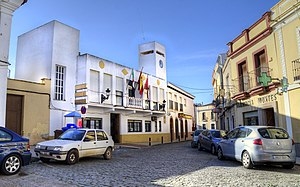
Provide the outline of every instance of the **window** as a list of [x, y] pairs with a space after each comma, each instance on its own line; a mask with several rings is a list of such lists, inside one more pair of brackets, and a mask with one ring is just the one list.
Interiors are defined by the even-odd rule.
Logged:
[[208, 120], [206, 118], [206, 115], [204, 111], [202, 114], [202, 120], [204, 121]]
[[183, 112], [183, 104], [180, 104], [180, 111]]
[[267, 72], [268, 74], [268, 66], [266, 60], [265, 50], [263, 50], [254, 55], [255, 65], [255, 71], [256, 71], [255, 73], [257, 78], [256, 79], [256, 85], [260, 85], [258, 77], [260, 77], [262, 72]]
[[157, 122], [156, 120], [155, 122], [155, 132], [157, 132], [158, 131]]
[[299, 58], [293, 61], [292, 62], [292, 68], [294, 81], [299, 81], [300, 79], [300, 60]]
[[206, 124], [203, 124], [203, 129], [206, 129]]
[[173, 101], [171, 100], [169, 100], [169, 109], [173, 110]]
[[142, 121], [140, 120], [128, 120], [128, 132], [142, 132]]
[[4, 131], [0, 131], [0, 141], [11, 141], [12, 137], [12, 136]]
[[106, 140], [108, 140], [108, 138], [106, 134], [102, 131], [97, 130], [96, 132], [97, 136], [97, 141]]
[[145, 132], [151, 132], [151, 121], [145, 121]]
[[178, 102], [176, 102], [174, 103], [175, 109], [177, 112], [178, 110]]
[[[102, 87], [104, 95], [106, 95], [105, 91], [107, 88], [111, 90], [112, 92], [112, 75], [108, 74], [104, 74], [103, 81], [103, 89]], [[108, 98], [111, 99], [111, 97]]]
[[159, 132], [163, 131], [162, 130], [162, 123], [163, 122], [159, 121]]
[[86, 128], [98, 129], [102, 129], [103, 128], [102, 125], [102, 118], [98, 119], [92, 118], [85, 118], [83, 122], [83, 127]]
[[258, 122], [258, 111], [253, 111], [251, 112], [247, 112], [243, 113], [244, 123], [244, 125], [250, 125], [248, 126], [255, 125], [259, 125]]
[[211, 124], [211, 129], [215, 129], [215, 124]]
[[88, 141], [86, 142], [91, 141], [95, 141], [95, 132], [93, 131], [88, 131], [86, 134], [85, 139], [84, 137], [84, 141]]
[[91, 102], [95, 102], [99, 103], [100, 102], [99, 91], [100, 80], [99, 79], [99, 73], [98, 71], [90, 70], [90, 84], [89, 89], [90, 87], [89, 95], [89, 99]]
[[56, 65], [56, 70], [55, 87], [55, 100], [64, 100], [65, 88], [65, 83], [64, 85], [65, 79], [66, 67], [58, 65]]
[[238, 72], [239, 86], [239, 90], [240, 92], [244, 92], [244, 91], [248, 90], [248, 79], [247, 66], [246, 61], [241, 62], [243, 63], [238, 64]]
[[116, 105], [121, 106], [123, 106], [123, 79], [119, 77], [116, 77]]

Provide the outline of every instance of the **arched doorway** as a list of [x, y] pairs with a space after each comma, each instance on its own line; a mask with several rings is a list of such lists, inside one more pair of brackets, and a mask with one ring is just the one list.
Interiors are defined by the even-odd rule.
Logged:
[[175, 134], [176, 140], [177, 138], [180, 142], [179, 129], [178, 119], [176, 117], [175, 122]]
[[172, 116], [170, 119], [170, 141], [173, 142], [174, 138], [174, 124]]
[[188, 136], [188, 123], [186, 119], [185, 122], [185, 140]]
[[181, 139], [184, 139], [184, 134], [183, 121], [184, 120], [180, 119], [180, 131]]

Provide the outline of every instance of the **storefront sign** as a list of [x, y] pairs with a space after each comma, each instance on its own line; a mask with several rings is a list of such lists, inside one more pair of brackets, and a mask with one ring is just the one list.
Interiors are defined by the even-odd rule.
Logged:
[[182, 113], [178, 113], [178, 118], [192, 119], [192, 116], [187, 114]]
[[270, 94], [272, 95], [268, 95], [261, 97], [258, 98], [258, 103], [261, 104], [272, 102], [277, 100], [276, 94]]

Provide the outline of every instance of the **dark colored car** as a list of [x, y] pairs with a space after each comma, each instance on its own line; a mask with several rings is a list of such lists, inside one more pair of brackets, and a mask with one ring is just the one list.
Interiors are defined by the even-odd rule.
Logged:
[[30, 150], [29, 139], [25, 138], [14, 132], [4, 127], [0, 127], [0, 167], [1, 165], [0, 171], [4, 174], [8, 175], [12, 175], [17, 173], [20, 171], [21, 167], [29, 164], [31, 159], [31, 154]]
[[203, 148], [209, 151], [213, 154], [216, 154], [217, 146], [218, 148], [218, 143], [222, 138], [222, 137], [226, 135], [226, 131], [222, 130], [213, 129], [209, 130], [205, 130], [200, 133], [198, 137], [198, 141], [197, 146], [199, 151], [203, 149]]

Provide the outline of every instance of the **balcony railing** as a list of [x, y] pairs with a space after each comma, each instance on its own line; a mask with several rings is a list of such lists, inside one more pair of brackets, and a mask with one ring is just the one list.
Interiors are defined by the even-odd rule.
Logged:
[[294, 81], [299, 81], [300, 79], [300, 58], [297, 59], [292, 61], [292, 65], [293, 77]]

